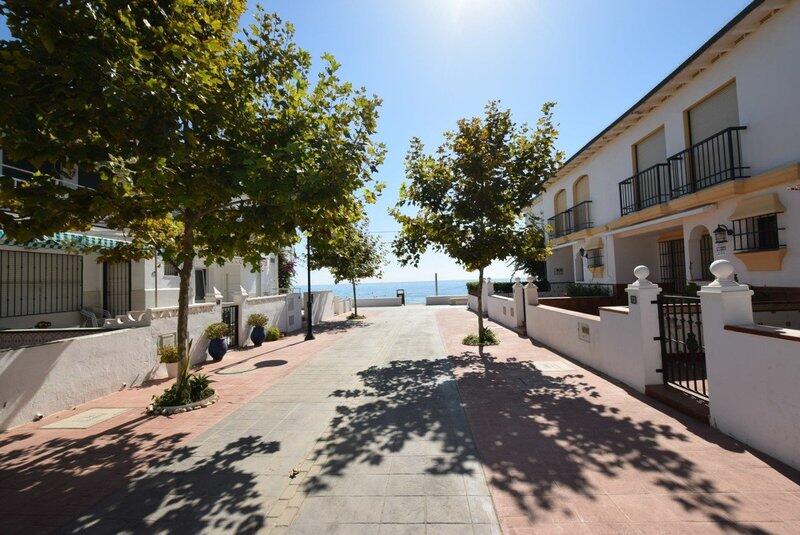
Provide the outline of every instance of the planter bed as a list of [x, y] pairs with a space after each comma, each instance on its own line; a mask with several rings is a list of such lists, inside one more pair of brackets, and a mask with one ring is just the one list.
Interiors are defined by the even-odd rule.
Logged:
[[160, 415], [169, 415], [191, 411], [209, 406], [218, 401], [219, 395], [215, 392], [214, 394], [198, 401], [183, 405], [175, 406], [166, 406], [156, 407], [152, 405], [148, 406], [147, 412], [151, 414]]

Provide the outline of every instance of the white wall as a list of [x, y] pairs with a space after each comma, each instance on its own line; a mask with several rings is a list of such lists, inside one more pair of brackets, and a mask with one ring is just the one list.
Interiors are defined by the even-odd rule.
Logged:
[[[208, 340], [204, 334], [205, 328], [212, 323], [221, 322], [221, 308], [213, 303], [190, 304], [188, 320], [188, 339], [192, 341], [191, 359], [193, 364], [204, 362], [208, 357], [207, 352]], [[152, 340], [151, 349], [155, 355], [156, 340], [160, 334], [177, 333], [177, 307], [162, 307], [155, 309], [151, 309], [152, 319], [150, 328]]]
[[[312, 291], [312, 325], [316, 325], [321, 322], [329, 320], [335, 315], [334, 310], [334, 296], [333, 292], [329, 290], [323, 291]], [[307, 293], [302, 293], [302, 307], [307, 310]], [[357, 305], [361, 306], [361, 300], [359, 300]]]
[[[800, 2], [790, 2], [749, 36], [694, 78], [653, 111], [643, 115], [641, 119], [572, 171], [547, 188], [533, 208], [533, 213], [542, 215], [545, 219], [554, 215], [553, 197], [561, 188], [566, 191], [568, 208], [574, 205], [572, 186], [583, 175], [589, 176], [592, 219], [596, 228], [621, 217], [617, 184], [633, 174], [631, 146], [658, 128], [664, 126], [667, 156], [671, 156], [686, 148], [683, 112], [734, 78], [736, 82], [740, 123], [748, 129], [742, 133], [742, 151], [745, 165], [749, 165], [752, 176], [796, 162], [800, 159], [797, 141], [800, 137], [800, 102], [793, 89], [800, 86], [800, 69], [794, 68], [800, 55]], [[784, 187], [777, 187], [783, 191], [782, 199], [788, 210], [781, 218], [787, 230], [781, 234], [787, 246], [787, 255], [782, 272], [746, 272], [743, 264], [730, 255], [738, 273], [753, 284], [797, 286], [797, 274], [800, 269], [800, 201], [797, 195], [787, 195]], [[719, 212], [700, 218], [714, 229], [718, 223], [727, 222], [736, 200], [720, 202]], [[608, 267], [603, 282], [613, 282]], [[628, 270], [617, 265], [616, 273], [628, 274]], [[684, 234], [688, 241], [689, 228]], [[625, 254], [617, 251], [617, 257]]]
[[799, 340], [786, 340], [760, 335], [737, 332], [726, 330], [721, 336], [715, 337], [716, 349], [707, 355], [709, 390], [711, 396], [710, 417], [712, 424], [727, 434], [795, 467], [800, 468], [800, 380], [800, 331], [783, 331], [794, 335]]
[[152, 346], [153, 338], [147, 335], [147, 328], [115, 331], [52, 342], [37, 346], [0, 351], [0, 430], [32, 421], [37, 413], [46, 415], [59, 411], [124, 388], [135, 386], [156, 375], [159, 365]]
[[[527, 333], [530, 338], [537, 340], [558, 351], [590, 366], [595, 367], [597, 363], [598, 348], [601, 335], [601, 322], [599, 317], [543, 305], [527, 305]], [[589, 330], [589, 341], [579, 339], [579, 326], [587, 326]]]
[[356, 303], [358, 307], [373, 307], [396, 306], [401, 306], [401, 297], [380, 297], [378, 298], [359, 298]]
[[252, 345], [249, 338], [252, 327], [248, 325], [249, 316], [257, 313], [266, 315], [269, 319], [268, 327], [275, 326], [282, 332], [289, 332], [288, 319], [288, 295], [284, 294], [283, 295], [252, 297], [245, 299], [239, 306], [239, 343], [240, 347]]
[[468, 309], [474, 312], [477, 312], [478, 308], [478, 297], [474, 295], [470, 294], [468, 298]]
[[493, 295], [488, 296], [488, 315], [490, 319], [511, 329], [516, 329], [518, 324], [518, 319], [515, 313], [515, 306], [514, 299], [508, 297]]

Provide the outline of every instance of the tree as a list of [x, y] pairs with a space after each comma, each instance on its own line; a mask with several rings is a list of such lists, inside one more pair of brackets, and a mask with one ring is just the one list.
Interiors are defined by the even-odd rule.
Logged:
[[[0, 42], [0, 93], [6, 96], [0, 111], [0, 145], [15, 159], [26, 159], [41, 169], [23, 188], [0, 184], [0, 204], [10, 210], [0, 214], [0, 226], [15, 240], [22, 241], [63, 230], [85, 230], [101, 219], [111, 228], [125, 229], [132, 243], [98, 251], [107, 259], [140, 259], [156, 248], [164, 260], [176, 264], [179, 276], [178, 349], [185, 359], [190, 280], [195, 256], [217, 264], [239, 256], [255, 268], [265, 254], [297, 241], [297, 230], [325, 222], [336, 225], [351, 224], [374, 197], [370, 178], [382, 160], [384, 149], [371, 139], [376, 130], [379, 100], [339, 79], [337, 62], [330, 55], [313, 81], [310, 55], [293, 42], [293, 27], [258, 8], [254, 24], [237, 34], [244, 1], [186, 0], [179, 2], [163, 0], [52, 2], [6, 0], [0, 8], [13, 38]], [[99, 174], [97, 188], [72, 190], [52, 181], [73, 166]]]
[[[413, 137], [406, 159], [406, 179], [401, 187], [399, 200], [390, 212], [401, 225], [401, 231], [392, 244], [395, 253], [403, 264], [417, 264], [421, 255], [430, 248], [447, 254], [468, 270], [478, 270], [479, 288], [482, 292], [484, 270], [494, 260], [519, 256], [530, 259], [543, 259], [546, 251], [542, 245], [542, 225], [522, 225], [522, 213], [534, 197], [542, 192], [546, 180], [556, 172], [563, 156], [555, 147], [557, 131], [553, 123], [553, 103], [545, 103], [535, 129], [513, 123], [510, 110], [501, 110], [497, 101], [486, 104], [484, 116], [458, 120], [456, 131], [445, 132], [443, 143], [434, 154], [427, 154], [420, 139]], [[479, 294], [478, 337], [481, 346], [484, 338], [482, 299]], [[416, 213], [408, 214], [406, 209], [416, 209]]]
[[359, 281], [367, 278], [380, 277], [382, 273], [382, 267], [385, 261], [385, 246], [380, 238], [368, 232], [366, 219], [357, 224], [338, 229], [332, 229], [323, 240], [319, 234], [315, 235], [312, 244], [311, 264], [313, 269], [328, 268], [333, 276], [336, 284], [346, 280], [352, 284], [354, 309], [353, 317], [358, 318], [356, 286]]

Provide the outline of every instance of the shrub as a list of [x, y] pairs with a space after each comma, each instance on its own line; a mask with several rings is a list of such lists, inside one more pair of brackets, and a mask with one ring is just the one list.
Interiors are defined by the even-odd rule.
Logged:
[[611, 290], [607, 285], [591, 284], [569, 284], [566, 288], [566, 294], [570, 297], [583, 297], [606, 296], [611, 295]]
[[687, 296], [696, 296], [698, 291], [700, 290], [700, 286], [697, 283], [693, 282], [688, 282], [686, 286], [685, 292]]
[[346, 317], [348, 318], [346, 319], [353, 320], [357, 320], [364, 319], [367, 317], [366, 316], [358, 314], [352, 313]]
[[493, 289], [495, 294], [509, 294], [513, 293], [513, 282], [493, 282]]
[[[487, 327], [484, 327], [483, 331], [483, 335], [484, 341], [483, 345], [499, 345], [499, 340], [494, 332]], [[479, 342], [479, 338], [477, 334], [470, 334], [465, 336], [462, 342], [465, 345], [476, 346], [480, 345]]]
[[189, 383], [189, 394], [192, 402], [201, 400], [213, 394], [214, 390], [210, 388], [211, 380], [206, 374], [194, 374], [190, 376]]
[[268, 316], [258, 313], [254, 313], [249, 316], [248, 321], [248, 326], [257, 326], [262, 327], [266, 326], [269, 320]]
[[210, 340], [224, 338], [229, 334], [229, 327], [227, 324], [220, 322], [216, 323], [213, 323], [207, 326], [205, 330], [206, 337]]
[[272, 326], [266, 329], [266, 341], [275, 341], [281, 338], [281, 334], [279, 328]]
[[158, 351], [161, 363], [176, 363], [180, 361], [180, 355], [177, 346], [163, 346]]
[[478, 281], [470, 281], [466, 283], [466, 285], [468, 294], [476, 296], [478, 296]]

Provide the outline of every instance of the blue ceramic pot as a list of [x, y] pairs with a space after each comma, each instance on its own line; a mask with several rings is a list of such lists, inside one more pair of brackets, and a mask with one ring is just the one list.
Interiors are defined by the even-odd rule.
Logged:
[[257, 348], [262, 345], [266, 338], [266, 332], [263, 326], [253, 326], [252, 330], [250, 334], [250, 339]]
[[226, 353], [228, 349], [227, 340], [223, 338], [214, 339], [209, 342], [208, 348], [208, 352], [214, 361], [220, 361]]

